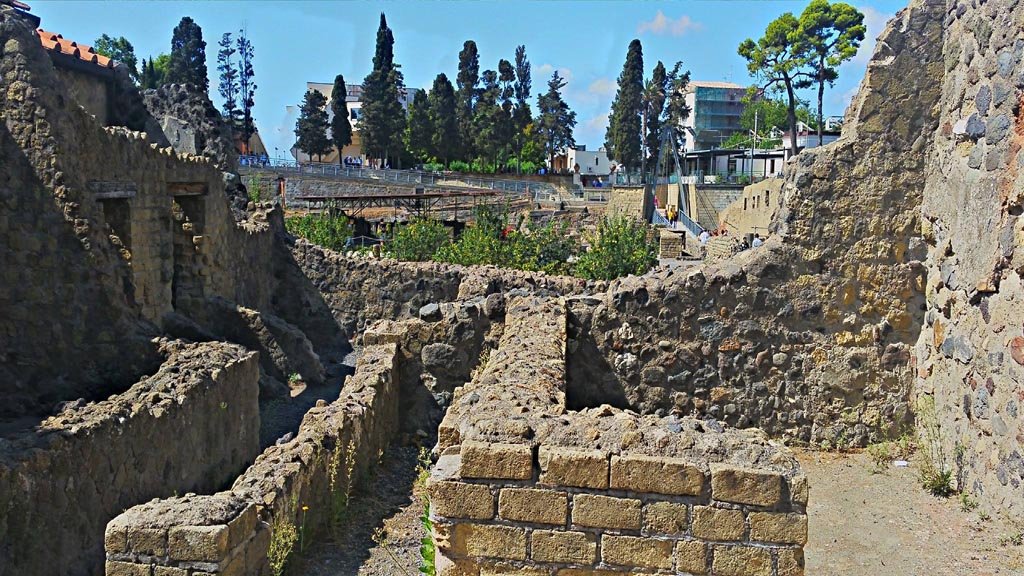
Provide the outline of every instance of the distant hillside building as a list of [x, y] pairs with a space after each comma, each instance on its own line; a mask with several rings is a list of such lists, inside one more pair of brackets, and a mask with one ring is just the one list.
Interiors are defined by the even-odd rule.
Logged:
[[554, 156], [554, 164], [549, 167], [554, 172], [558, 173], [571, 172], [573, 176], [573, 184], [587, 186], [595, 186], [599, 181], [604, 184], [608, 183], [611, 172], [611, 164], [607, 155], [606, 149], [602, 147], [595, 151], [587, 151], [585, 145], [578, 145], [574, 148], [569, 148]]
[[[352, 143], [341, 151], [340, 156], [358, 159], [364, 164], [366, 159], [362, 151], [358, 124], [361, 114], [363, 86], [358, 84], [347, 84], [346, 102], [353, 131]], [[322, 94], [327, 100], [327, 109], [329, 121], [333, 121], [331, 94], [333, 90], [333, 83], [327, 83], [307, 82], [307, 90], [313, 90]], [[405, 88], [400, 95], [400, 102], [405, 110], [413, 98], [416, 89]], [[331, 152], [323, 155], [322, 161], [326, 163], [339, 163], [339, 153], [336, 148], [332, 148]], [[308, 162], [312, 160], [294, 146], [290, 149], [292, 155], [298, 162]], [[299, 107], [288, 107], [290, 113]], [[328, 128], [328, 138], [331, 132]]]
[[683, 121], [685, 136], [684, 151], [716, 149], [731, 136], [745, 131], [740, 125], [740, 118], [745, 107], [742, 100], [748, 88], [733, 83], [705, 81], [690, 81], [685, 98], [690, 110], [689, 117]]

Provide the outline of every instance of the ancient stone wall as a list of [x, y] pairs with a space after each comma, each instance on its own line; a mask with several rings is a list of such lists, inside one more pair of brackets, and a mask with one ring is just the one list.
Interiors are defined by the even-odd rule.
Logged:
[[643, 416], [605, 406], [578, 412], [566, 412], [566, 301], [529, 296], [510, 300], [500, 342], [471, 382], [459, 388], [439, 430], [439, 460], [432, 469], [429, 491], [439, 574], [525, 573], [532, 574], [585, 574], [597, 569], [635, 573], [669, 570], [697, 574], [747, 575], [802, 574], [802, 547], [806, 540], [807, 485], [794, 458], [783, 448], [768, 443], [760, 432], [725, 431], [714, 421]]
[[379, 343], [373, 334], [367, 334], [368, 342], [358, 362], [355, 374], [347, 381], [338, 400], [312, 408], [305, 417], [295, 438], [267, 449], [234, 483], [230, 490], [210, 495], [189, 495], [146, 503], [128, 510], [108, 523], [104, 540], [107, 576], [150, 574], [151, 570], [168, 575], [200, 573], [256, 576], [270, 574], [271, 558], [284, 558], [271, 553], [271, 546], [287, 557], [298, 544], [299, 532], [306, 542], [343, 520], [352, 485], [373, 468], [399, 426], [398, 348], [394, 342]]
[[109, 113], [109, 101], [110, 81], [82, 71], [63, 69], [59, 69], [58, 73], [70, 96], [90, 113], [95, 116], [98, 123], [103, 126], [108, 125]]
[[231, 481], [258, 453], [257, 356], [234, 345], [220, 343], [186, 344], [165, 341], [160, 351], [168, 356], [160, 371], [141, 380], [124, 393], [94, 404], [70, 406], [56, 416], [44, 420], [33, 430], [0, 440], [0, 570], [0, 576], [94, 574], [103, 559], [101, 543], [106, 522], [134, 503], [190, 491], [214, 491]]
[[781, 192], [785, 181], [773, 178], [744, 187], [741, 197], [730, 203], [728, 207], [719, 214], [719, 226], [728, 230], [730, 234], [737, 237], [747, 234], [759, 233], [763, 238], [767, 234], [769, 225], [774, 217], [781, 203]]
[[928, 178], [923, 201], [922, 233], [928, 245], [925, 325], [915, 349], [920, 427], [939, 427], [941, 442], [923, 446], [938, 467], [952, 471], [958, 487], [993, 510], [1016, 516], [1024, 512], [1024, 429], [1020, 412], [1024, 410], [1024, 219], [1020, 218], [1024, 204], [1024, 63], [1024, 5], [1015, 0], [995, 0], [984, 3], [950, 2], [944, 16], [944, 50], [945, 78], [934, 144], [927, 155]]
[[934, 80], [942, 77], [942, 2], [923, 0], [902, 11], [884, 31], [839, 141], [823, 148], [803, 151], [788, 168], [776, 233], [762, 248], [745, 252], [723, 262], [688, 272], [666, 271], [613, 282], [606, 293], [570, 303], [570, 335], [569, 407], [584, 407], [606, 402], [651, 413], [706, 414], [739, 427], [757, 426], [774, 435], [827, 444], [858, 444], [901, 432], [913, 424], [909, 403], [912, 374], [909, 351], [921, 332], [925, 246], [919, 235], [919, 209], [926, 177], [922, 154], [932, 140], [940, 91]]

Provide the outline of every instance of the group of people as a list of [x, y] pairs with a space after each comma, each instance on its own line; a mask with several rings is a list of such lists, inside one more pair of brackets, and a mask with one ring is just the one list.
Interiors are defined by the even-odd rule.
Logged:
[[[739, 238], [737, 246], [739, 251], [741, 251], [762, 246], [765, 240], [758, 233], [754, 233], [749, 242], [746, 235]], [[722, 228], [711, 230], [704, 229], [700, 234], [698, 238], [702, 246], [706, 246], [712, 238], [721, 237], [730, 237], [727, 229], [723, 227]]]
[[257, 154], [239, 155], [239, 164], [242, 166], [258, 166], [265, 167], [269, 166], [270, 162], [268, 155], [264, 153], [265, 154]]

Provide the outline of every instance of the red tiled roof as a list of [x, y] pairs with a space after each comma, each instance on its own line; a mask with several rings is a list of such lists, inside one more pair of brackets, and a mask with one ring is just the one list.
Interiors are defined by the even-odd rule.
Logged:
[[65, 39], [61, 35], [40, 29], [37, 32], [44, 48], [48, 50], [53, 51], [77, 58], [83, 61], [95, 64], [100, 67], [105, 68], [113, 68], [114, 64], [110, 58], [97, 54], [91, 46], [83, 45], [76, 42]]

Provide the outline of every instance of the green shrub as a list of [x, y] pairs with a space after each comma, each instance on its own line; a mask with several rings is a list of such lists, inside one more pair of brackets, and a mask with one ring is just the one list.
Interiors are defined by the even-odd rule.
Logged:
[[949, 464], [942, 441], [940, 428], [935, 411], [934, 397], [924, 396], [917, 403], [917, 419], [920, 432], [921, 446], [920, 479], [923, 487], [936, 496], [947, 497], [955, 492], [953, 481], [953, 472]]
[[314, 214], [310, 213], [305, 215], [286, 218], [285, 224], [288, 232], [301, 237], [315, 244], [334, 250], [343, 250], [348, 239], [352, 237], [354, 229], [348, 218], [343, 215], [331, 215], [326, 213]]
[[421, 219], [397, 228], [392, 239], [389, 249], [390, 255], [399, 260], [408, 261], [426, 261], [432, 258], [439, 248], [450, 243], [450, 237], [447, 229], [440, 221], [429, 219]]
[[430, 162], [423, 165], [423, 170], [431, 172], [444, 170], [444, 164], [435, 162]]
[[500, 209], [484, 208], [477, 211], [475, 225], [466, 228], [456, 242], [442, 246], [435, 254], [436, 261], [465, 265], [492, 265], [530, 271], [543, 271], [554, 274], [563, 274], [569, 271], [568, 260], [577, 249], [577, 242], [567, 234], [567, 225], [528, 226], [524, 232], [519, 225], [510, 223], [508, 211]]
[[449, 162], [449, 170], [456, 172], [463, 173], [470, 172], [471, 168], [469, 164], [463, 161], [459, 160]]
[[623, 216], [607, 216], [599, 222], [596, 234], [589, 238], [590, 250], [580, 255], [574, 270], [575, 275], [589, 279], [609, 280], [630, 274], [640, 275], [651, 269], [658, 261], [658, 245], [651, 235], [649, 226], [639, 220]]

